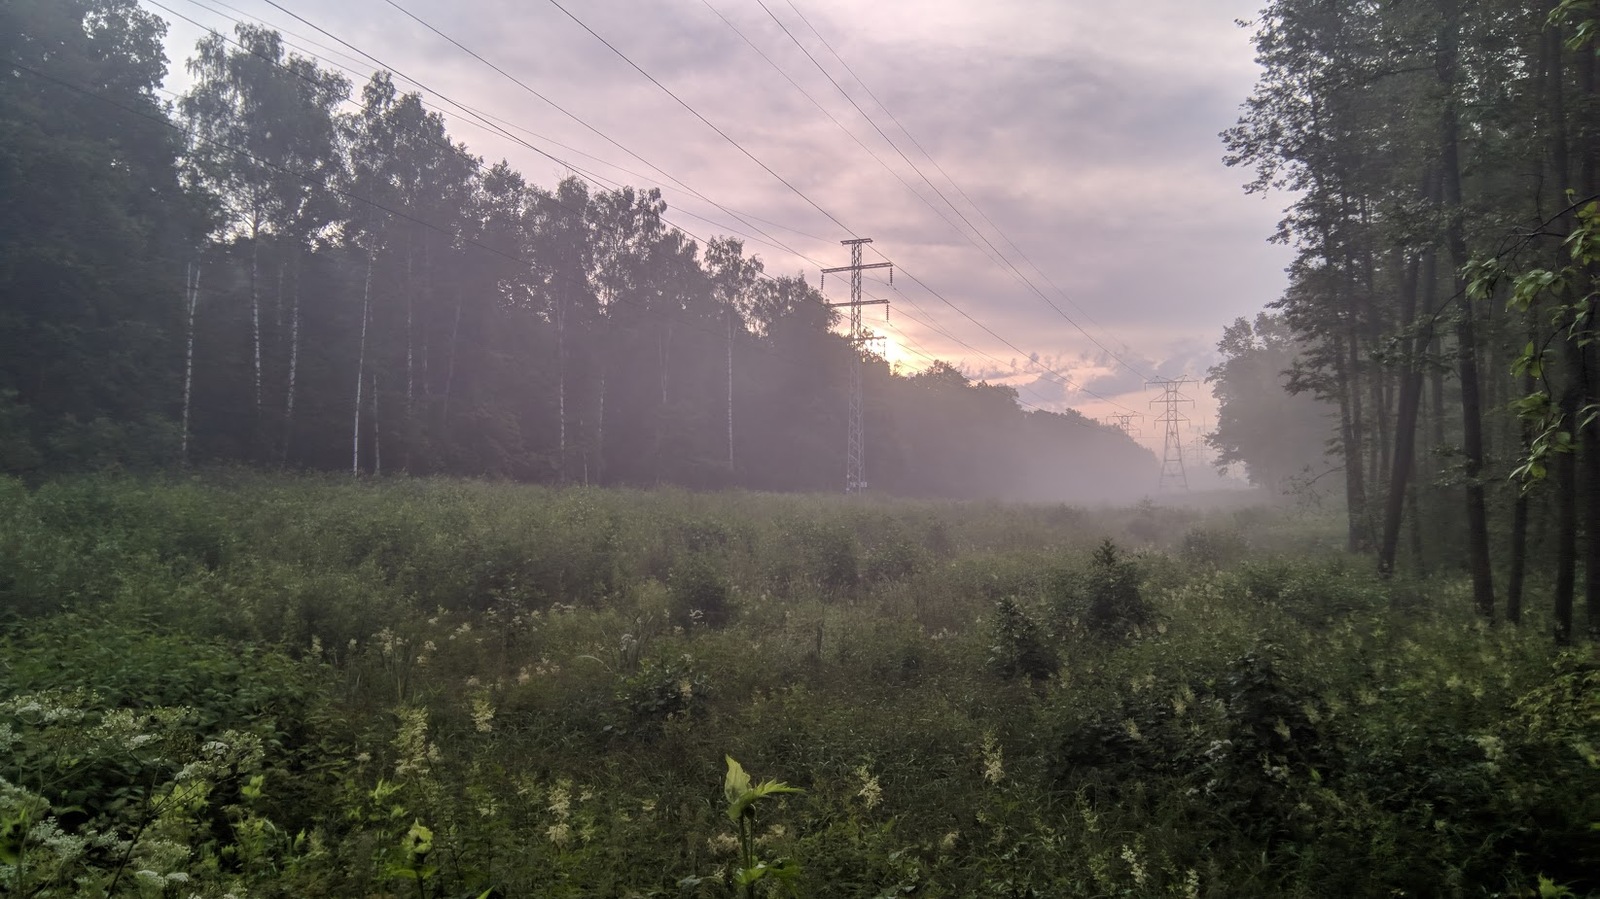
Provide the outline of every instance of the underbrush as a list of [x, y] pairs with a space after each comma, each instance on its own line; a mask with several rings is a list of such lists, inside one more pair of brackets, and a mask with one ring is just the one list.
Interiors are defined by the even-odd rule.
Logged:
[[[1460, 582], [1380, 582], [1365, 560], [1323, 551], [1319, 523], [1272, 510], [1088, 510], [755, 495], [623, 492], [423, 481], [382, 484], [238, 477], [164, 482], [96, 478], [0, 488], [0, 758], [0, 893], [33, 896], [736, 896], [759, 858], [784, 869], [750, 882], [755, 894], [819, 896], [1508, 896], [1600, 889], [1600, 665], [1591, 649], [1557, 650], [1536, 614], [1520, 629], [1479, 623]], [[728, 819], [720, 794], [728, 759], [802, 792], [774, 794], [753, 822]]]

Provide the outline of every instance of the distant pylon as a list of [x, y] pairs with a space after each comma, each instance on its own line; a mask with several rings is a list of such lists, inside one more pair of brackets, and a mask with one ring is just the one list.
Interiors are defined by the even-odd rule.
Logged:
[[1143, 415], [1139, 413], [1112, 413], [1112, 425], [1130, 437], [1138, 437], [1142, 433], [1142, 428], [1133, 424], [1134, 419], [1143, 419]]
[[863, 372], [862, 354], [868, 337], [862, 322], [862, 307], [866, 305], [888, 305], [888, 300], [862, 300], [862, 271], [870, 269], [891, 268], [892, 262], [862, 264], [862, 244], [871, 243], [871, 239], [862, 238], [840, 241], [851, 248], [851, 265], [823, 269], [822, 274], [850, 272], [851, 299], [847, 302], [826, 304], [831, 307], [850, 307], [850, 339], [854, 354], [850, 377], [845, 486], [846, 493], [863, 492], [867, 486], [864, 459], [864, 423], [862, 390]]
[[1183, 459], [1183, 440], [1181, 425], [1188, 422], [1189, 418], [1178, 410], [1182, 404], [1194, 405], [1194, 401], [1181, 393], [1182, 386], [1198, 382], [1185, 378], [1158, 378], [1147, 382], [1147, 387], [1162, 389], [1162, 395], [1151, 401], [1151, 405], [1161, 404], [1164, 408], [1155, 423], [1164, 426], [1164, 450], [1158, 490], [1179, 489], [1187, 491], [1189, 487]]

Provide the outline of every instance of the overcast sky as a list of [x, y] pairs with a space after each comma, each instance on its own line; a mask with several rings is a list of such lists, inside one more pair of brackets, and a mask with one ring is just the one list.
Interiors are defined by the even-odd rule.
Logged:
[[[1246, 173], [1223, 167], [1218, 132], [1232, 124], [1257, 75], [1247, 31], [1235, 22], [1253, 16], [1258, 0], [1146, 0], [1142, 4], [1054, 0], [561, 0], [562, 6], [711, 123], [704, 123], [549, 0], [275, 0], [159, 0], [174, 12], [225, 31], [243, 16], [278, 27], [291, 44], [367, 76], [377, 65], [282, 10], [296, 14], [396, 70], [402, 88], [425, 84], [428, 102], [446, 111], [453, 136], [490, 161], [507, 158], [533, 182], [547, 187], [573, 172], [593, 175], [604, 189], [619, 183], [662, 187], [672, 222], [698, 237], [739, 235], [772, 273], [801, 274], [816, 285], [820, 267], [848, 264], [847, 237], [873, 238], [867, 261], [898, 264], [893, 287], [868, 279], [867, 294], [892, 301], [890, 322], [874, 307], [867, 322], [889, 339], [891, 359], [919, 369], [931, 355], [957, 364], [974, 376], [1016, 385], [1024, 402], [1105, 418], [1118, 411], [1145, 412], [1145, 442], [1160, 449], [1145, 376], [1203, 376], [1225, 324], [1253, 314], [1281, 293], [1288, 251], [1266, 243], [1286, 200], [1243, 195]], [[171, 89], [186, 87], [182, 69], [200, 29], [152, 5], [170, 23]], [[444, 96], [502, 119], [560, 164], [450, 111]], [[405, 15], [402, 6], [551, 101], [543, 100]], [[1209, 389], [1191, 386], [1196, 425], [1210, 417]], [[847, 300], [847, 280], [830, 277], [826, 293]], [[1111, 359], [1083, 330], [1129, 365]]]

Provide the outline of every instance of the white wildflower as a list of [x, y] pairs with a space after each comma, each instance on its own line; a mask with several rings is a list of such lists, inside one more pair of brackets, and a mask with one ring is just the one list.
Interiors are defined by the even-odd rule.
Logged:
[[983, 776], [986, 781], [992, 784], [998, 784], [1004, 777], [1004, 771], [1002, 750], [993, 732], [986, 732], [983, 736], [981, 751], [983, 762]]
[[475, 730], [481, 733], [490, 733], [493, 729], [493, 722], [495, 715], [495, 709], [486, 696], [473, 697], [471, 715]]
[[862, 765], [855, 770], [862, 783], [861, 787], [855, 795], [862, 800], [864, 808], [869, 810], [875, 807], [882, 801], [882, 791], [878, 779], [872, 774], [866, 765]]

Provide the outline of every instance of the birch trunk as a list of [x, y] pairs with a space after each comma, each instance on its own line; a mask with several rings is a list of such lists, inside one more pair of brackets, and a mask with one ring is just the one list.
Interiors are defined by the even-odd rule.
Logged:
[[251, 225], [251, 254], [249, 278], [253, 359], [253, 399], [258, 420], [262, 398], [262, 361], [259, 286], [259, 264], [260, 218], [259, 212], [253, 219]]
[[301, 251], [297, 249], [292, 273], [293, 283], [291, 294], [290, 327], [290, 340], [285, 399], [284, 429], [282, 439], [281, 465], [287, 465], [293, 430], [297, 386], [298, 358], [300, 343], [301, 311]]
[[376, 242], [369, 249], [368, 262], [364, 280], [362, 314], [358, 355], [358, 368], [356, 382], [352, 436], [352, 475], [360, 476], [360, 447], [361, 413], [363, 398], [363, 387], [366, 375], [365, 364], [368, 325], [370, 318], [370, 296], [376, 252]]
[[200, 286], [201, 266], [200, 262], [190, 262], [186, 268], [186, 342], [181, 434], [181, 464], [186, 468], [189, 464], [190, 424], [191, 416], [196, 317]]

